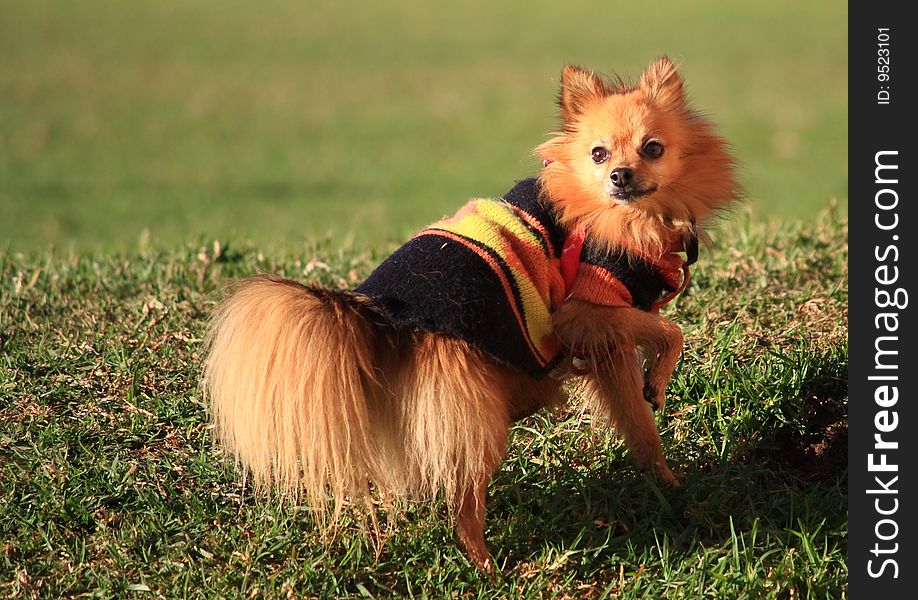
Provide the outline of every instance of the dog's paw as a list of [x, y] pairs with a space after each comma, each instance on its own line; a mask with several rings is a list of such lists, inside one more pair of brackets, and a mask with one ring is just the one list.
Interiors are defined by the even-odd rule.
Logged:
[[681, 485], [677, 476], [673, 473], [665, 462], [658, 462], [653, 467], [652, 472], [655, 478], [661, 483], [670, 487], [678, 487]]
[[645, 382], [643, 393], [644, 398], [650, 405], [653, 411], [655, 412], [661, 408], [663, 400], [661, 395], [649, 382]]

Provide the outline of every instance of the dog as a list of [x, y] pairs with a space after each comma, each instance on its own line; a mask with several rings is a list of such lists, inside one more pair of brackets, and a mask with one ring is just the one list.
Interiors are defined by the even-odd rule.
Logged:
[[679, 485], [664, 457], [653, 411], [665, 408], [665, 392], [683, 348], [682, 329], [658, 311], [688, 284], [689, 267], [707, 239], [702, 224], [739, 198], [735, 159], [712, 123], [688, 105], [682, 76], [672, 61], [665, 57], [652, 61], [635, 84], [608, 80], [574, 65], [563, 69], [559, 99], [561, 128], [535, 150], [545, 166], [536, 177], [520, 181], [500, 200], [472, 199], [455, 214], [424, 229], [384, 261], [355, 290], [333, 290], [263, 275], [241, 281], [215, 311], [207, 336], [203, 381], [218, 439], [260, 488], [272, 487], [310, 503], [320, 525], [332, 528], [346, 506], [357, 506], [374, 496], [399, 499], [443, 499], [469, 560], [486, 573], [494, 569], [484, 535], [487, 485], [506, 452], [511, 423], [564, 401], [562, 382], [574, 376], [581, 380], [585, 401], [606, 417], [623, 438], [635, 463], [669, 485]]

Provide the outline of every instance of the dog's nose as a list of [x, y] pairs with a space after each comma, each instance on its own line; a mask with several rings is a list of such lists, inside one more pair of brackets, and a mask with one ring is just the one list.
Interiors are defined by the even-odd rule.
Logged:
[[633, 171], [629, 168], [621, 167], [613, 170], [610, 175], [611, 181], [616, 187], [623, 188], [630, 184], [633, 178]]

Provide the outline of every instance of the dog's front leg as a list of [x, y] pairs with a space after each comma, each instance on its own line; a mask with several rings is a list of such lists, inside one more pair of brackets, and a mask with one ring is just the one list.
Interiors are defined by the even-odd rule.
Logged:
[[617, 346], [610, 349], [610, 353], [604, 359], [594, 362], [592, 372], [585, 376], [586, 390], [590, 402], [604, 413], [624, 440], [632, 458], [639, 468], [651, 472], [658, 480], [669, 485], [678, 485], [678, 480], [667, 465], [652, 409], [644, 397], [645, 384], [638, 354], [635, 347]]
[[[631, 308], [605, 307], [578, 301], [568, 301], [553, 315], [556, 330], [564, 343], [576, 353], [584, 355], [592, 370], [586, 377], [587, 399], [604, 413], [623, 438], [638, 466], [651, 472], [666, 484], [677, 485], [678, 481], [666, 464], [658, 432], [649, 401], [661, 409], [665, 403], [665, 391], [682, 349], [682, 334], [676, 325], [658, 315]], [[642, 348], [648, 353], [651, 363], [645, 380], [638, 348]]]
[[664, 409], [666, 399], [665, 394], [684, 346], [684, 338], [680, 327], [671, 321], [656, 314], [633, 309], [627, 309], [633, 312], [628, 315], [627, 322], [633, 329], [632, 335], [637, 346], [644, 349], [648, 363], [644, 379], [643, 395], [646, 401], [650, 403], [655, 411]]

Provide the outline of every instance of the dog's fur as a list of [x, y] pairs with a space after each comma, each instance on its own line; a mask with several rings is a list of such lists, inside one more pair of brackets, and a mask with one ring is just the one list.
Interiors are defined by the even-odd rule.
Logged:
[[[483, 534], [486, 490], [493, 472], [505, 455], [510, 423], [563, 400], [560, 380], [549, 377], [538, 380], [503, 365], [463, 341], [441, 334], [393, 328], [369, 298], [352, 292], [326, 290], [263, 275], [242, 282], [216, 311], [208, 337], [204, 379], [219, 441], [235, 455], [258, 486], [271, 484], [309, 502], [325, 525], [333, 524], [344, 506], [376, 493], [391, 498], [445, 498], [460, 538], [472, 562], [488, 572], [493, 568]], [[541, 189], [567, 231], [584, 228], [591, 239], [610, 248], [622, 244], [652, 258], [680, 249], [673, 241], [703, 234], [699, 224], [739, 196], [732, 156], [709, 122], [687, 106], [682, 79], [672, 62], [663, 57], [650, 65], [636, 85], [612, 84], [573, 65], [563, 70], [560, 100], [563, 127], [536, 150], [547, 162], [540, 176]], [[681, 328], [654, 312], [568, 301], [555, 308], [553, 321], [556, 333], [572, 355], [584, 357], [591, 369], [583, 378], [586, 400], [606, 416], [624, 438], [635, 462], [668, 484], [678, 484], [664, 458], [649, 400], [663, 409], [666, 389], [683, 346]], [[634, 196], [615, 197], [608, 183], [611, 171], [622, 166], [634, 170]], [[649, 159], [643, 149], [649, 138], [664, 144], [663, 156]], [[590, 156], [593, 147], [605, 148], [609, 158], [599, 165]]]

